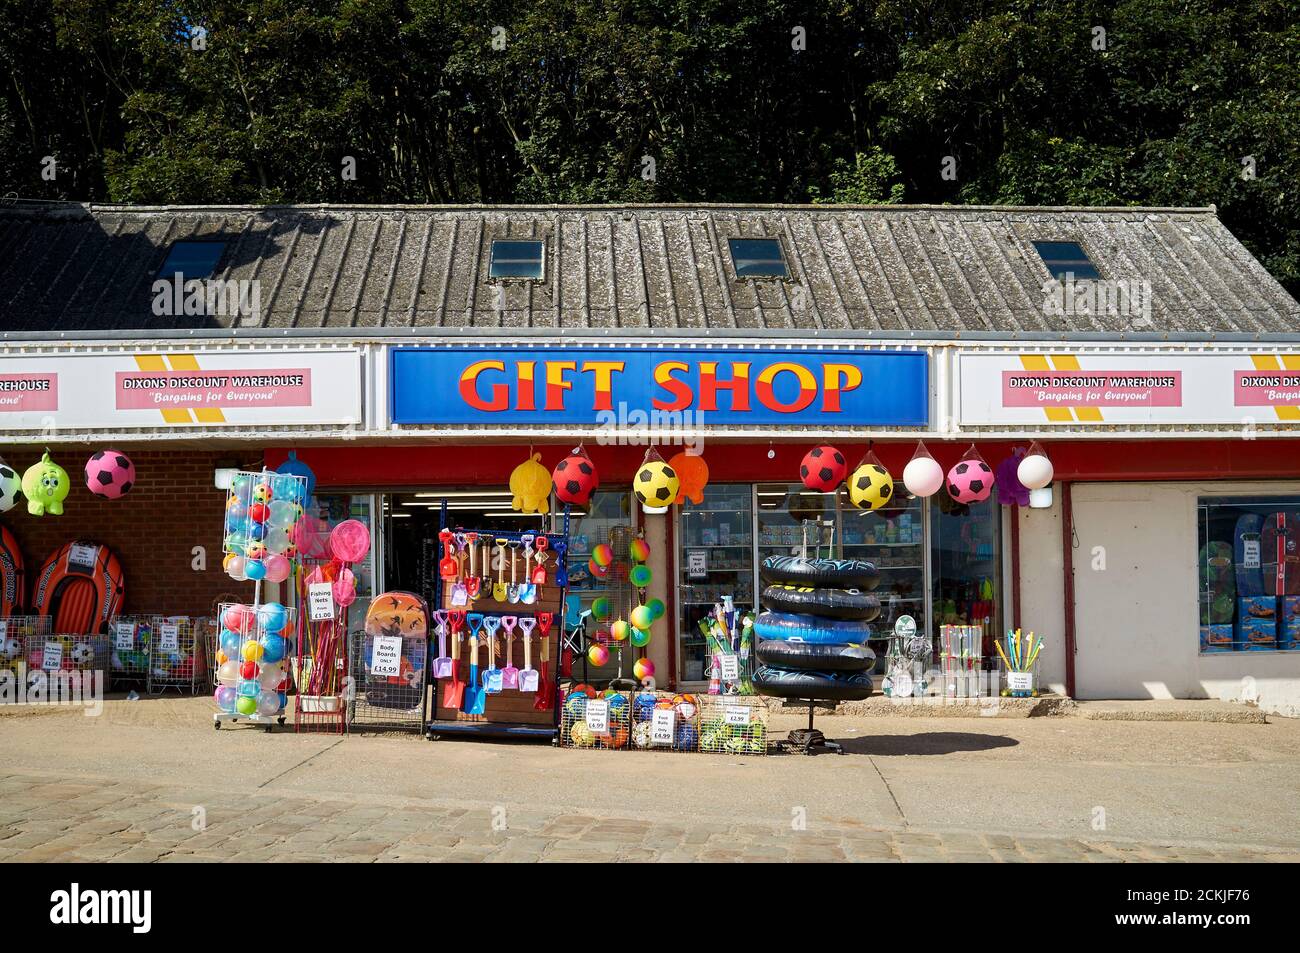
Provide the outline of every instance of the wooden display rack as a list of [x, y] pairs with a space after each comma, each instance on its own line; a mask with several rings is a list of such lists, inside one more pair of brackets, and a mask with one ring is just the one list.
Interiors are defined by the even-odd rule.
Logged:
[[[434, 697], [431, 703], [431, 716], [425, 727], [426, 736], [433, 741], [445, 736], [466, 735], [556, 741], [559, 721], [558, 669], [563, 628], [566, 588], [553, 584], [558, 562], [553, 556], [548, 565], [548, 582], [538, 586], [535, 603], [527, 604], [495, 600], [488, 592], [464, 606], [451, 606], [451, 598], [454, 582], [434, 577], [437, 609], [458, 609], [490, 615], [526, 615], [551, 611], [554, 620], [547, 638], [546, 653], [549, 663], [547, 677], [539, 686], [539, 691], [549, 691], [550, 706], [542, 711], [534, 708], [537, 694], [510, 689], [486, 696], [485, 712], [478, 716], [442, 706], [442, 687], [447, 679], [431, 680]], [[512, 563], [517, 581], [526, 579], [524, 555], [508, 548], [502, 576], [509, 583]], [[482, 531], [479, 536], [516, 542], [524, 535], [541, 535], [540, 531], [508, 532]], [[567, 547], [569, 514], [567, 505], [563, 515], [563, 532], [545, 534], [551, 541], [564, 540]], [[541, 670], [539, 627], [533, 638], [532, 666]], [[462, 636], [460, 665], [463, 675], [468, 673], [467, 639]], [[479, 679], [487, 666], [487, 652], [479, 646]], [[522, 668], [521, 649], [516, 646], [512, 662]], [[447, 529], [445, 500], [440, 528]], [[498, 653], [497, 666], [504, 667], [504, 659]], [[498, 574], [494, 569], [491, 574], [494, 582]]]

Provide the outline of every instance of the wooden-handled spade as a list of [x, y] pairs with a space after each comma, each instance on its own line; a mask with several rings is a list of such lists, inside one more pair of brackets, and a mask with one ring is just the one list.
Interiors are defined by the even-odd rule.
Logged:
[[553, 621], [553, 614], [549, 612], [540, 612], [536, 617], [541, 640], [541, 678], [538, 693], [534, 703], [534, 710], [550, 710], [552, 706], [552, 697], [553, 691], [549, 677], [549, 634]]

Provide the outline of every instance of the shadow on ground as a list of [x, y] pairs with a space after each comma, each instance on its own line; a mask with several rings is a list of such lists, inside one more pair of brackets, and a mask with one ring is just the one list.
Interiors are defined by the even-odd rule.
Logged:
[[850, 754], [874, 756], [932, 755], [944, 755], [959, 752], [983, 751], [1016, 746], [1020, 742], [1010, 737], [970, 732], [929, 732], [911, 735], [884, 735], [850, 738], [833, 738]]

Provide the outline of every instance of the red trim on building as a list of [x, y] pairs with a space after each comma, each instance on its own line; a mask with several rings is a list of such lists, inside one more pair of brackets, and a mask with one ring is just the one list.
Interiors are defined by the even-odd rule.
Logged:
[[1066, 695], [1072, 699], [1075, 694], [1075, 654], [1076, 650], [1074, 570], [1073, 565], [1074, 530], [1072, 507], [1072, 485], [1068, 482], [1060, 484], [1062, 519], [1064, 638]]

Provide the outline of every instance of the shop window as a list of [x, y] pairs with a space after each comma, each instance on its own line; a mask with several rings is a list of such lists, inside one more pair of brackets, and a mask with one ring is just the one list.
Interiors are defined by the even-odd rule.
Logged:
[[1100, 274], [1080, 244], [1075, 242], [1041, 241], [1034, 241], [1033, 244], [1043, 262], [1054, 278], [1059, 281], [1064, 281], [1069, 274], [1076, 280], [1091, 280], [1100, 278]]
[[225, 241], [175, 241], [171, 246], [157, 276], [161, 279], [171, 280], [179, 272], [183, 280], [206, 279], [213, 275], [226, 247]]
[[544, 243], [539, 240], [494, 240], [491, 246], [489, 272], [491, 278], [507, 278], [542, 279], [544, 272]]
[[941, 490], [932, 500], [930, 522], [931, 593], [933, 620], [931, 631], [936, 654], [945, 650], [944, 627], [963, 627], [966, 638], [953, 636], [951, 628], [947, 644], [954, 650], [979, 655], [970, 662], [969, 668], [996, 669], [996, 651], [993, 644], [1001, 630], [999, 589], [1001, 508], [992, 497], [983, 502], [970, 505], [958, 503]]
[[784, 278], [788, 277], [788, 269], [784, 258], [781, 244], [778, 239], [763, 238], [765, 239], [729, 239], [729, 246], [736, 274], [740, 278], [767, 277]]
[[[573, 508], [570, 514], [569, 585], [566, 618], [570, 629], [583, 610], [591, 609], [596, 599], [605, 598], [609, 607], [609, 617], [602, 621], [589, 617], [587, 621], [587, 636], [594, 639], [608, 632], [610, 624], [617, 619], [629, 619], [632, 608], [639, 604], [638, 591], [631, 585], [629, 574], [632, 564], [628, 548], [637, 531], [630, 488], [597, 490], [585, 507]], [[630, 644], [607, 641], [611, 655], [606, 665], [597, 667], [585, 656], [574, 658], [574, 677], [583, 682], [602, 684], [614, 678], [630, 679], [637, 652]], [[610, 547], [613, 560], [603, 577], [593, 574], [589, 568], [594, 548], [603, 544]], [[561, 526], [558, 520], [554, 530], [559, 531]]]
[[689, 681], [704, 680], [705, 638], [698, 624], [708, 616], [713, 606], [729, 595], [738, 610], [743, 612], [754, 606], [755, 563], [752, 525], [753, 489], [751, 485], [710, 484], [704, 488], [703, 502], [699, 504], [688, 502], [681, 506], [677, 532], [679, 582], [677, 593], [680, 633], [680, 678]]
[[1202, 655], [1229, 652], [1292, 651], [1300, 650], [1300, 496], [1258, 496], [1254, 497], [1203, 497], [1198, 500], [1199, 647]]

